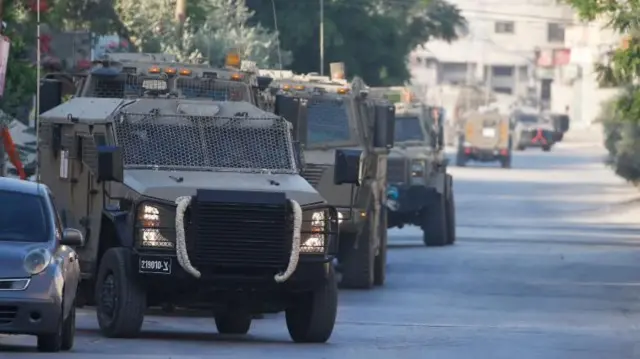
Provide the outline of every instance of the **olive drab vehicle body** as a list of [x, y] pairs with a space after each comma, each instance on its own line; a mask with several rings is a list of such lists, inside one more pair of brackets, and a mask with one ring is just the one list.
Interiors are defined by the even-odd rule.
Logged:
[[499, 162], [503, 168], [510, 168], [512, 155], [512, 133], [511, 133], [509, 116], [500, 112], [498, 109], [491, 108], [468, 112], [465, 121], [464, 131], [459, 137], [456, 158], [456, 165], [461, 166], [465, 166], [469, 161], [486, 162]]
[[[337, 280], [332, 262], [337, 248], [338, 213], [300, 174], [299, 153], [293, 142], [291, 124], [281, 117], [256, 107], [252, 86], [231, 70], [137, 58], [96, 62], [79, 84], [77, 96], [40, 114], [40, 146], [41, 180], [50, 187], [59, 202], [66, 225], [82, 227], [87, 244], [78, 250], [84, 285], [84, 302], [96, 305], [100, 329], [107, 337], [133, 337], [139, 334], [147, 306], [199, 308], [213, 311], [219, 333], [246, 334], [254, 314], [284, 312], [290, 335], [295, 342], [323, 342], [329, 339], [335, 322], [337, 306]], [[42, 100], [53, 101], [54, 93], [41, 90]], [[351, 173], [338, 172], [342, 176], [357, 176], [357, 168]]]
[[[260, 75], [274, 78], [271, 88], [276, 97], [275, 111], [293, 123], [294, 136], [301, 146], [304, 164], [303, 175], [338, 212], [340, 217], [340, 243], [338, 255], [339, 269], [342, 275], [341, 286], [349, 288], [370, 288], [374, 285], [382, 285], [385, 279], [386, 265], [387, 226], [385, 209], [382, 204], [384, 199], [387, 173], [386, 160], [389, 150], [393, 145], [393, 108], [388, 102], [374, 101], [367, 98], [367, 89], [362, 80], [356, 78], [350, 83], [344, 80], [343, 76], [336, 76], [336, 66], [332, 63], [332, 78], [320, 76], [316, 74], [296, 75], [289, 71], [261, 70]], [[359, 176], [347, 179], [340, 178], [338, 171], [348, 163], [359, 168]]]
[[[394, 147], [388, 157], [388, 183], [386, 199], [388, 226], [401, 228], [408, 224], [419, 226], [423, 232], [423, 243], [428, 246], [440, 246], [453, 244], [455, 240], [455, 216], [453, 192], [453, 178], [447, 171], [447, 160], [444, 153], [443, 122], [443, 112], [441, 107], [428, 106], [420, 101], [407, 89], [403, 89], [402, 102], [395, 103], [396, 113]], [[398, 89], [388, 88], [385, 90], [376, 90], [381, 95], [392, 100]]]

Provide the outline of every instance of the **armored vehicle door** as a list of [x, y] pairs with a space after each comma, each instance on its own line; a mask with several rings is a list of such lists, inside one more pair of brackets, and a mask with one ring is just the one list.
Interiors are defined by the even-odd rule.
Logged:
[[499, 148], [502, 142], [501, 129], [502, 119], [499, 114], [477, 114], [477, 113], [470, 116], [465, 126], [465, 141], [476, 147], [483, 149], [490, 149]]

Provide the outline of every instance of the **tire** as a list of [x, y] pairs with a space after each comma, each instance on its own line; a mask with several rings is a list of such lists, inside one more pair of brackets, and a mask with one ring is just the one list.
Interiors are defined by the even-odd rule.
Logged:
[[76, 305], [74, 304], [71, 308], [70, 312], [65, 320], [64, 319], [62, 334], [62, 339], [61, 350], [68, 351], [72, 349], [74, 345], [76, 328]]
[[453, 178], [451, 175], [447, 175], [447, 197], [445, 207], [446, 205], [447, 237], [447, 244], [451, 245], [455, 244], [456, 238], [456, 220], [455, 205], [453, 185]]
[[[142, 287], [134, 282], [129, 257], [131, 252], [124, 248], [111, 248], [104, 253], [100, 264], [96, 284], [96, 312], [100, 329], [103, 335], [110, 338], [133, 338], [139, 335], [143, 323], [146, 306], [146, 294]], [[109, 294], [115, 298], [114, 305], [106, 301]]]
[[55, 333], [37, 336], [37, 350], [40, 352], [44, 352], [53, 353], [58, 352], [62, 350], [63, 338], [64, 322], [62, 310], [59, 319], [57, 328]]
[[381, 238], [380, 239], [380, 246], [378, 255], [374, 258], [374, 279], [373, 281], [375, 286], [383, 286], [386, 280], [387, 251], [387, 243], [388, 239], [387, 226], [387, 211], [383, 208], [381, 212], [381, 220], [379, 225]]
[[526, 146], [522, 145], [518, 145], [516, 148], [516, 150], [520, 151], [524, 151], [526, 148]]
[[223, 334], [235, 334], [239, 335], [243, 334], [247, 334], [251, 326], [252, 320], [252, 316], [248, 314], [236, 313], [228, 313], [224, 314], [215, 316], [215, 321], [218, 333]]
[[423, 211], [422, 215], [423, 217], [422, 223], [423, 239], [424, 244], [428, 247], [435, 247], [447, 245], [448, 241], [447, 232], [446, 197], [446, 184], [445, 186], [445, 194], [435, 193], [433, 195], [434, 199], [430, 203], [427, 209]]
[[456, 156], [456, 166], [461, 167], [465, 167], [467, 162], [467, 160], [466, 156], [461, 154], [458, 151], [458, 153]]
[[330, 267], [326, 282], [319, 288], [314, 291], [295, 295], [285, 313], [287, 328], [293, 341], [297, 343], [325, 343], [330, 337], [334, 329], [337, 314], [338, 300], [338, 291], [335, 273], [333, 266]]
[[340, 241], [340, 249], [339, 260], [341, 268], [342, 279], [340, 283], [340, 288], [359, 289], [369, 289], [373, 287], [374, 279], [375, 258], [371, 240], [369, 234], [369, 224], [365, 222], [361, 235], [358, 241], [357, 249], [353, 247], [356, 240], [356, 234], [352, 233], [345, 235], [345, 239]]
[[549, 152], [551, 150], [551, 146], [547, 145], [546, 145], [542, 147], [542, 150], [545, 152]]

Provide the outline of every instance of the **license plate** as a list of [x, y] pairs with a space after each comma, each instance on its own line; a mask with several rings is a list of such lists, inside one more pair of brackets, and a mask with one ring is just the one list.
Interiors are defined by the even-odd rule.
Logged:
[[165, 274], [171, 274], [172, 270], [172, 259], [168, 258], [151, 256], [146, 257], [142, 255], [139, 259], [139, 273]]
[[496, 132], [495, 129], [491, 128], [484, 128], [483, 131], [483, 136], [486, 137], [495, 137]]

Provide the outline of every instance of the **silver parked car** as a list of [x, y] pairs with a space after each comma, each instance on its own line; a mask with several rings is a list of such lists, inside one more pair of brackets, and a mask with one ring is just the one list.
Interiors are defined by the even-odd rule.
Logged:
[[83, 246], [83, 235], [76, 229], [63, 229], [52, 197], [48, 188], [44, 185], [32, 182], [6, 178], [0, 178], [0, 333], [36, 335], [38, 350], [45, 352], [57, 352], [61, 350], [70, 350], [73, 346], [75, 331], [75, 298], [80, 276], [80, 271], [77, 255], [72, 246]]

